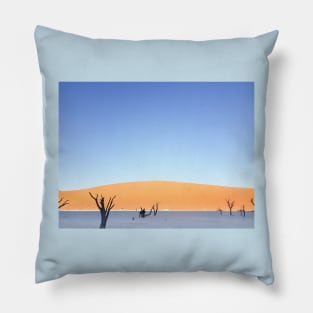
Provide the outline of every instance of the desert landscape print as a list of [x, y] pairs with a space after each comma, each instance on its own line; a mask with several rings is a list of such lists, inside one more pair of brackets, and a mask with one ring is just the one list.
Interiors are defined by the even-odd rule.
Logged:
[[60, 228], [96, 228], [101, 229], [124, 228], [253, 228], [255, 211], [254, 196], [254, 82], [59, 82], [59, 178], [58, 211]]

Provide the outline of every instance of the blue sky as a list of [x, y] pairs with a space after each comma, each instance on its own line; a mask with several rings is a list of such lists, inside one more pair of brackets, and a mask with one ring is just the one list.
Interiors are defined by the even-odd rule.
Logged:
[[59, 190], [71, 190], [122, 182], [157, 180], [163, 180], [231, 186], [254, 187], [254, 84], [250, 82], [190, 82], [59, 82]]

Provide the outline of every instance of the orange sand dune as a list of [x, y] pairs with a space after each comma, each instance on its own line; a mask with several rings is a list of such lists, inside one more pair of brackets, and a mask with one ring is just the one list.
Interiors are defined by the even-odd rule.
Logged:
[[235, 201], [233, 211], [239, 210], [244, 203], [246, 211], [250, 211], [254, 209], [250, 201], [254, 194], [253, 188], [243, 188], [218, 186], [164, 181], [149, 181], [145, 182], [136, 182], [107, 185], [91, 188], [59, 192], [59, 197], [69, 201], [69, 204], [61, 208], [61, 210], [97, 210], [95, 202], [88, 193], [103, 195], [106, 201], [111, 196], [116, 195], [114, 210], [134, 210], [143, 207], [150, 209], [153, 204], [159, 202], [159, 210], [193, 210], [197, 211], [222, 209], [223, 210], [228, 210], [225, 199], [230, 199]]
[[245, 209], [249, 211], [254, 209], [250, 201], [254, 194], [253, 188], [242, 188], [221, 186], [187, 183], [164, 181], [146, 181], [144, 182], [137, 182], [121, 183], [71, 191], [59, 191], [59, 197], [69, 201], [69, 204], [61, 208], [61, 210], [97, 210], [95, 202], [88, 193], [103, 195], [106, 201], [111, 196], [116, 195], [114, 210], [134, 210], [143, 207], [150, 209], [153, 204], [159, 202], [159, 210], [193, 210], [197, 211], [208, 210], [216, 210], [220, 208], [223, 210], [228, 210], [225, 199], [230, 199], [235, 201], [233, 211], [240, 209], [244, 203]]

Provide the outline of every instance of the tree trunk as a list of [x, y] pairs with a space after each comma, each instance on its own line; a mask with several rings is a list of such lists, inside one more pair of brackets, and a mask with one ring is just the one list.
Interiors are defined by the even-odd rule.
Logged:
[[106, 214], [105, 210], [100, 210], [101, 217], [101, 221], [100, 228], [104, 228], [106, 227], [106, 223], [107, 217], [106, 219]]
[[104, 227], [102, 228], [106, 228], [107, 222], [110, 212], [110, 209], [106, 214], [104, 221], [104, 226], [103, 224]]

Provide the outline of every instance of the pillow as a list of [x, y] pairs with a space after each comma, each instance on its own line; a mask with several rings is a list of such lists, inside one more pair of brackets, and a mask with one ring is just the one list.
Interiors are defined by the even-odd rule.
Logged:
[[70, 274], [111, 271], [123, 272], [226, 271], [255, 276], [267, 285], [273, 283], [273, 275], [266, 213], [264, 160], [265, 104], [268, 73], [268, 59], [278, 35], [277, 31], [250, 38], [204, 41], [160, 40], [129, 41], [125, 40], [91, 39], [43, 27], [36, 26], [35, 38], [43, 84], [44, 134], [46, 157], [42, 216], [39, 250], [36, 262], [36, 283], [48, 281]]

